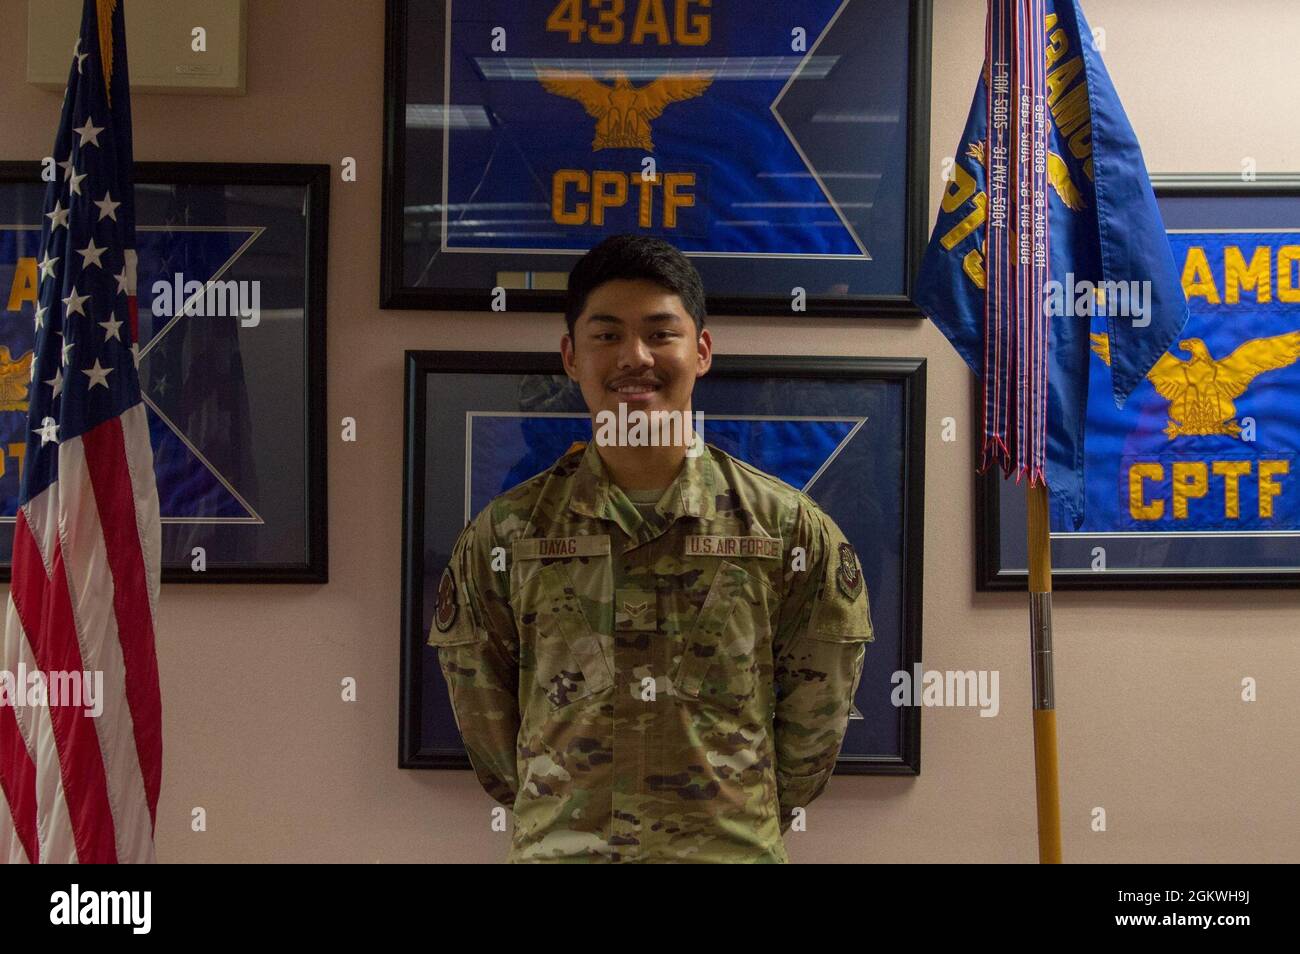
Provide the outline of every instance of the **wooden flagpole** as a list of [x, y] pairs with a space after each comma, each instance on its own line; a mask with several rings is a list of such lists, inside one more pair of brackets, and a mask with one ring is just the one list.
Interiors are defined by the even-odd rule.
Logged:
[[1058, 751], [1052, 663], [1051, 586], [1051, 560], [1047, 487], [1041, 480], [1035, 487], [1027, 479], [1028, 527], [1028, 554], [1032, 691], [1039, 855], [1040, 863], [1062, 863], [1058, 767]]

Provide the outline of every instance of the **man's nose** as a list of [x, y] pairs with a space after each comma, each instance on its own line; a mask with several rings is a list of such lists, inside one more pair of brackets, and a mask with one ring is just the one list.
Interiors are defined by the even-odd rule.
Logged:
[[620, 346], [619, 363], [619, 368], [632, 368], [645, 366], [652, 363], [651, 353], [646, 343], [637, 335], [627, 335]]

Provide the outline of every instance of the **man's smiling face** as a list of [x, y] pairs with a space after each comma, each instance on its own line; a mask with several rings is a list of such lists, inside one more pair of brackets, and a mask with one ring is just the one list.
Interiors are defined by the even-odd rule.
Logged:
[[615, 279], [602, 284], [590, 292], [582, 312], [575, 321], [573, 336], [565, 334], [560, 345], [566, 373], [578, 383], [592, 415], [606, 409], [616, 414], [620, 401], [630, 410], [690, 412], [694, 381], [708, 371], [711, 363], [711, 340], [708, 330], [697, 332], [694, 320], [685, 309], [679, 296], [654, 282], [641, 279]]

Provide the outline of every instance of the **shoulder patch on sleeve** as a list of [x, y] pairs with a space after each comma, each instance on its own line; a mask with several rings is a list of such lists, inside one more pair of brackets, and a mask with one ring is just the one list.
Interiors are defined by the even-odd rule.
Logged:
[[807, 633], [814, 638], [835, 642], [872, 641], [873, 633], [870, 617], [869, 595], [864, 572], [855, 548], [847, 540], [842, 531], [828, 515], [821, 513], [820, 517], [821, 555], [819, 562], [821, 587]]
[[855, 600], [861, 591], [863, 584], [861, 568], [854, 549], [850, 543], [840, 542], [838, 548], [838, 568], [836, 574], [836, 582], [841, 592], [851, 601]]
[[438, 631], [444, 633], [448, 632], [454, 623], [458, 613], [458, 596], [454, 576], [449, 565], [444, 570], [438, 588], [438, 598], [434, 614], [434, 624]]

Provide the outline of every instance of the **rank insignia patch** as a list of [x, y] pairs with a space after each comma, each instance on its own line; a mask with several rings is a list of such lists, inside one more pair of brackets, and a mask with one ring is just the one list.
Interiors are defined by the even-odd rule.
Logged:
[[456, 618], [458, 610], [456, 587], [454, 579], [449, 567], [445, 568], [438, 587], [438, 599], [434, 616], [434, 623], [439, 632], [447, 632], [453, 624]]
[[836, 576], [837, 584], [844, 595], [852, 602], [862, 590], [862, 575], [855, 551], [851, 544], [844, 542], [839, 544], [839, 564]]

